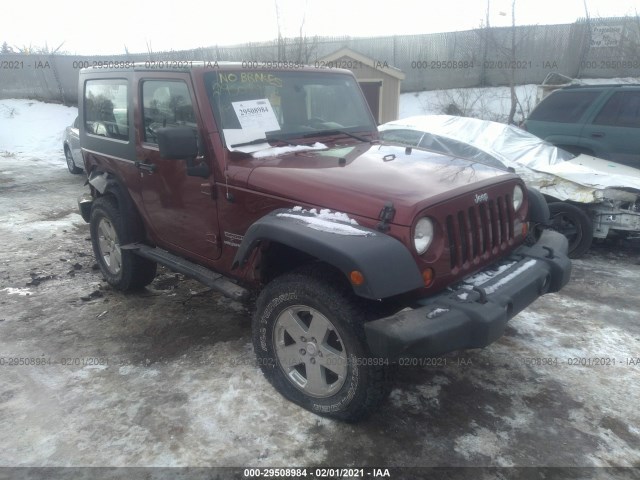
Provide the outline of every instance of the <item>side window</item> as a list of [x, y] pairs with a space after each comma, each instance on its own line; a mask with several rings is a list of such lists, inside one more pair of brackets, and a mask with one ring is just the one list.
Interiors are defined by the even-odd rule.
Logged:
[[624, 92], [624, 95], [620, 112], [617, 119], [616, 125], [626, 127], [631, 127], [640, 128], [640, 92]]
[[590, 105], [602, 93], [599, 91], [590, 90], [588, 91], [558, 91], [545, 98], [534, 110], [529, 117], [530, 120], [555, 122], [562, 123], [577, 123]]
[[394, 143], [398, 143], [404, 145], [414, 146], [418, 146], [419, 143], [423, 135], [423, 132], [412, 130], [399, 130], [387, 130], [380, 133], [382, 139], [387, 142]]
[[99, 80], [90, 80], [86, 82], [84, 96], [84, 117], [85, 123], [84, 127], [89, 134], [125, 141], [129, 139], [128, 107], [127, 94], [127, 81], [123, 79], [103, 79]]
[[73, 124], [73, 128], [74, 128], [78, 129], [79, 127], [79, 117], [76, 117]]
[[507, 168], [501, 161], [489, 154], [473, 146], [466, 143], [439, 137], [439, 142], [447, 148], [450, 154], [473, 161], [482, 163], [486, 165], [501, 169], [505, 169]]
[[449, 146], [446, 139], [429, 133], [425, 133], [421, 141], [419, 146], [426, 149], [445, 154], [455, 155], [455, 153], [451, 151], [450, 144]]
[[616, 92], [610, 98], [596, 117], [593, 123], [600, 125], [631, 127], [640, 128], [640, 92]]
[[143, 81], [142, 88], [142, 93], [144, 132], [144, 141], [156, 144], [157, 140], [155, 133], [158, 128], [181, 125], [196, 128], [197, 124], [189, 90], [186, 84], [182, 81], [160, 80]]
[[620, 109], [622, 98], [622, 92], [616, 92], [611, 96], [607, 102], [600, 111], [592, 123], [602, 125], [608, 125], [612, 126], [616, 124], [616, 119], [618, 115]]

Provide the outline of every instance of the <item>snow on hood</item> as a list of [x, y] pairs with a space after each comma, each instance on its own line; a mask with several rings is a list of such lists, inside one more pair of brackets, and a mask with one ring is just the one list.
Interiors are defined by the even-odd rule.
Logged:
[[301, 222], [310, 228], [320, 231], [343, 235], [362, 236], [366, 236], [370, 234], [368, 231], [356, 228], [359, 224], [355, 219], [351, 219], [347, 214], [340, 212], [333, 212], [328, 209], [322, 209], [318, 212], [316, 209], [306, 210], [299, 206], [295, 206], [290, 213], [280, 213], [276, 215], [279, 217], [286, 217], [295, 219]]
[[[381, 131], [396, 128], [407, 128], [431, 133], [469, 144], [486, 152], [502, 161], [508, 167], [512, 167], [530, 184], [557, 196], [560, 200], [593, 201], [599, 197], [594, 190], [604, 190], [618, 188], [640, 190], [640, 170], [598, 158], [582, 155], [575, 157], [570, 153], [558, 148], [519, 128], [500, 123], [470, 118], [444, 115], [423, 115], [390, 122], [380, 127]], [[577, 184], [573, 185], [560, 181], [556, 177]]]
[[255, 158], [261, 158], [281, 155], [292, 152], [327, 149], [327, 146], [319, 142], [316, 142], [312, 145], [292, 145], [281, 147], [270, 147], [267, 143], [267, 148], [257, 151], [253, 152], [252, 155]]
[[323, 149], [329, 148], [321, 143], [317, 142], [312, 145], [290, 145], [282, 147], [272, 147], [268, 142], [265, 131], [257, 129], [224, 129], [223, 134], [229, 151], [237, 151], [250, 154], [255, 158], [261, 158], [280, 155], [291, 152], [296, 152]]

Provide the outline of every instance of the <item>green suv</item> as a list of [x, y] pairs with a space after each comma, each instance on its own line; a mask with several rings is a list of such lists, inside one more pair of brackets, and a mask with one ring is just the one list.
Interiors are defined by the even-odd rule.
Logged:
[[640, 168], [640, 84], [603, 85], [583, 86], [573, 85], [554, 91], [539, 103], [523, 124], [523, 128], [541, 138], [575, 154], [584, 153], [634, 167]]

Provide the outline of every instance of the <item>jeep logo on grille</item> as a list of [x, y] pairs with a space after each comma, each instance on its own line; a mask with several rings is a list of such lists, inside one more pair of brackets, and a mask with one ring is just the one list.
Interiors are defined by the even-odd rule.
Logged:
[[474, 199], [476, 204], [478, 204], [482, 202], [487, 202], [489, 199], [488, 193], [483, 193], [481, 194], [476, 194]]

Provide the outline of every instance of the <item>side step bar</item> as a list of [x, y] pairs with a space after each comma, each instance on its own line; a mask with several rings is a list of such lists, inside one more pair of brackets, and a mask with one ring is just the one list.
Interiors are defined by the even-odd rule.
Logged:
[[174, 271], [195, 279], [216, 291], [236, 301], [245, 301], [249, 296], [249, 291], [246, 289], [234, 283], [222, 275], [161, 249], [152, 247], [138, 243], [124, 245], [120, 248], [131, 250], [138, 255], [156, 262]]

